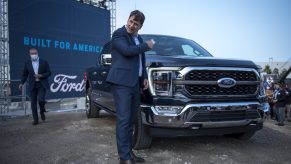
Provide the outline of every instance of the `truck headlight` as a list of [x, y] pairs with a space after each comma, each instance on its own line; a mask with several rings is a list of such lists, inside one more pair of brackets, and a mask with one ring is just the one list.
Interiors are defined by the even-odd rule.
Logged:
[[174, 75], [175, 71], [179, 70], [179, 68], [175, 67], [161, 67], [159, 68], [149, 68], [148, 70], [149, 78], [149, 82], [150, 90], [153, 96], [172, 96], [173, 94], [173, 89], [172, 82], [175, 77]]
[[170, 71], [160, 71], [158, 72], [153, 72], [153, 88], [156, 94], [162, 96], [171, 96], [172, 77], [172, 72]]

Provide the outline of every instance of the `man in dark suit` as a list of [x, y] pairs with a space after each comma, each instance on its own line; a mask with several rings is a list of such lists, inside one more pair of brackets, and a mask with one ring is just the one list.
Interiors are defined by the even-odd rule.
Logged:
[[285, 117], [285, 113], [286, 97], [286, 93], [284, 89], [283, 90], [283, 86], [282, 82], [276, 81], [274, 83], [274, 88], [275, 88], [273, 100], [275, 108], [277, 119], [278, 123], [276, 124], [279, 126], [284, 126]]
[[38, 118], [37, 105], [37, 101], [38, 101], [40, 108], [40, 112], [41, 118], [44, 122], [45, 120], [45, 96], [46, 92], [49, 88], [49, 84], [48, 79], [51, 74], [50, 68], [48, 62], [39, 58], [37, 49], [33, 48], [29, 49], [29, 53], [31, 58], [31, 60], [27, 61], [25, 64], [22, 75], [21, 84], [19, 85], [19, 89], [22, 90], [23, 85], [26, 81], [28, 77], [29, 79], [29, 87], [31, 102], [31, 106], [33, 118], [33, 125], [37, 125], [39, 123]]
[[142, 158], [135, 156], [132, 150], [132, 141], [133, 127], [136, 121], [137, 115], [140, 109], [140, 88], [147, 89], [148, 85], [147, 75], [145, 67], [145, 59], [144, 52], [153, 48], [154, 41], [149, 41], [143, 42], [142, 38], [138, 34], [139, 31], [144, 23], [145, 17], [143, 13], [137, 10], [131, 12], [126, 25], [116, 30], [113, 34], [111, 42], [112, 44], [112, 65], [106, 80], [112, 84], [112, 91], [114, 98], [117, 115], [116, 136], [118, 152], [120, 159], [120, 164], [129, 164], [137, 162], [145, 162]]

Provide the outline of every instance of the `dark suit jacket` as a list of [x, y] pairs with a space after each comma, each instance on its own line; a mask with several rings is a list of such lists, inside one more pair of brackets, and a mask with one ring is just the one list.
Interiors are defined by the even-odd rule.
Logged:
[[132, 87], [136, 85], [139, 80], [139, 58], [140, 54], [142, 54], [142, 58], [143, 74], [142, 78], [147, 78], [146, 70], [145, 65], [145, 57], [144, 52], [148, 50], [150, 50], [149, 49], [146, 43], [143, 43], [142, 37], [138, 37], [140, 44], [136, 45], [131, 35], [127, 33], [125, 26], [124, 27], [117, 29], [113, 34], [111, 42], [112, 46], [111, 52], [112, 56], [112, 63], [111, 68], [107, 77], [107, 82], [120, 85]]
[[[28, 77], [29, 79], [29, 84], [30, 90], [32, 90], [34, 86], [36, 78], [35, 80], [35, 76], [34, 78], [35, 73], [32, 65], [32, 61], [30, 60], [29, 60], [25, 63], [22, 75], [21, 84], [24, 84], [26, 81]], [[40, 59], [39, 60], [39, 65], [38, 74], [40, 74], [43, 76], [40, 79], [40, 81], [44, 88], [49, 89], [49, 83], [48, 79], [51, 74], [50, 68], [48, 62], [44, 60]]]
[[279, 89], [276, 99], [278, 101], [275, 103], [276, 107], [285, 107], [286, 103], [285, 100], [286, 102], [286, 95], [285, 90], [281, 89]]

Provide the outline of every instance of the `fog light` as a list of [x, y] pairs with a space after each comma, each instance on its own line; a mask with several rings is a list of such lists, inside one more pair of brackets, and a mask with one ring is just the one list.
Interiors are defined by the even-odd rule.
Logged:
[[178, 106], [156, 106], [155, 108], [156, 112], [160, 115], [177, 115], [182, 109], [182, 107]]

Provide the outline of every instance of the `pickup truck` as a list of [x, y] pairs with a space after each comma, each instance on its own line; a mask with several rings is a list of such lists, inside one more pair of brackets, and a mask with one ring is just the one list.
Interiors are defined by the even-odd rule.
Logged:
[[[207, 51], [195, 42], [191, 40], [178, 37], [161, 35], [141, 35], [144, 40], [154, 39], [155, 43], [154, 48], [146, 53], [146, 65], [149, 83], [149, 89], [144, 92], [141, 96], [141, 111], [138, 115], [137, 122], [134, 129], [134, 149], [144, 149], [150, 147], [151, 143], [153, 137], [173, 137], [186, 136], [209, 135], [226, 135], [245, 140], [250, 138], [254, 135], [256, 131], [262, 129], [266, 111], [265, 94], [261, 72], [261, 67], [248, 60], [227, 59], [215, 58]], [[114, 100], [110, 88], [110, 84], [106, 83], [106, 79], [111, 63], [111, 42], [104, 45], [103, 50], [98, 57], [97, 65], [89, 68], [85, 71], [86, 113], [88, 118], [96, 118], [100, 117], [100, 110], [104, 110], [115, 115]]]

